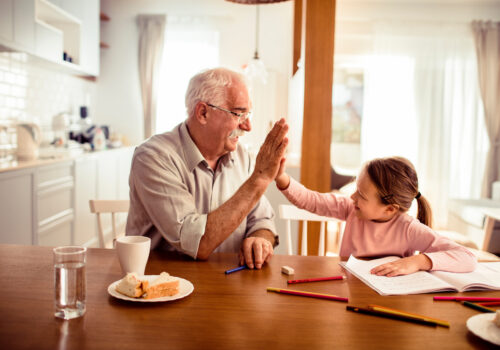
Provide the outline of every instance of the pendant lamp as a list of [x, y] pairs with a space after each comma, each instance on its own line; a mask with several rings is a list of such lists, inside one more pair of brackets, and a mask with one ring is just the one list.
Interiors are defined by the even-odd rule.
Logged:
[[264, 64], [262, 60], [260, 59], [258, 51], [259, 41], [259, 7], [257, 4], [256, 9], [256, 13], [255, 36], [255, 48], [254, 55], [250, 62], [244, 67], [244, 72], [247, 77], [251, 80], [257, 79], [266, 85], [268, 74]]

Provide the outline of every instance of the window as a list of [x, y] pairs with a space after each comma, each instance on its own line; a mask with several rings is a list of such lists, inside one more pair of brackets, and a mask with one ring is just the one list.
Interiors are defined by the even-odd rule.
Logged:
[[192, 30], [193, 23], [175, 23], [170, 26], [167, 24], [159, 90], [156, 124], [156, 133], [167, 132], [186, 119], [185, 94], [190, 78], [203, 69], [213, 68], [219, 65], [219, 33], [214, 30], [198, 28]]
[[359, 66], [349, 64], [335, 67], [334, 76], [334, 81], [332, 95], [332, 134], [331, 163], [337, 172], [349, 174], [356, 174], [361, 162], [360, 152], [361, 148], [361, 131], [363, 110], [364, 86], [364, 77], [363, 68]]

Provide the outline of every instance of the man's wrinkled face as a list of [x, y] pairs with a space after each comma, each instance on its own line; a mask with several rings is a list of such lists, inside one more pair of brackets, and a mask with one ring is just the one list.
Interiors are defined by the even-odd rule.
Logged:
[[[206, 136], [213, 138], [214, 147], [220, 156], [233, 151], [236, 149], [240, 136], [251, 130], [251, 125], [248, 119], [244, 123], [239, 124], [239, 118], [225, 111], [214, 108], [209, 108], [210, 117], [213, 131], [211, 136]], [[250, 111], [251, 105], [248, 91], [244, 83], [237, 81], [230, 86], [227, 91], [227, 98], [225, 102], [218, 106], [237, 113], [246, 113]]]

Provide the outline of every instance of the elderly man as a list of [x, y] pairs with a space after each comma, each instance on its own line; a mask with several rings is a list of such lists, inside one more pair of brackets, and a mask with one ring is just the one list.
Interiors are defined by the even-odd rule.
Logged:
[[180, 251], [196, 259], [205, 260], [213, 252], [239, 252], [240, 265], [246, 263], [248, 267], [260, 269], [271, 257], [278, 240], [274, 224], [274, 213], [263, 193], [276, 176], [288, 142], [285, 136], [289, 128], [283, 119], [276, 123], [268, 135], [257, 156], [255, 164], [244, 148], [238, 142], [240, 135], [251, 130], [249, 115], [251, 106], [247, 87], [241, 75], [228, 69], [218, 68], [199, 73], [191, 79], [186, 94], [187, 120], [169, 132], [152, 137], [135, 150], [130, 177], [130, 207], [126, 230], [128, 235], [143, 235], [152, 238], [152, 248]]

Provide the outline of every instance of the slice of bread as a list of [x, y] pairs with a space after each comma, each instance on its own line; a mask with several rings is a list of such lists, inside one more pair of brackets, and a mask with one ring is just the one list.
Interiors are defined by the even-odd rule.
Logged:
[[137, 298], [142, 296], [144, 292], [143, 287], [143, 281], [141, 281], [136, 273], [129, 273], [116, 285], [116, 291], [124, 295], [131, 297]]
[[150, 299], [168, 296], [173, 296], [179, 292], [179, 278], [171, 276], [166, 272], [162, 272], [158, 278], [149, 283], [147, 281], [143, 282], [143, 289], [145, 293], [143, 296], [146, 299]]
[[497, 327], [500, 327], [500, 310], [496, 310], [496, 314], [494, 320], [495, 323]]

